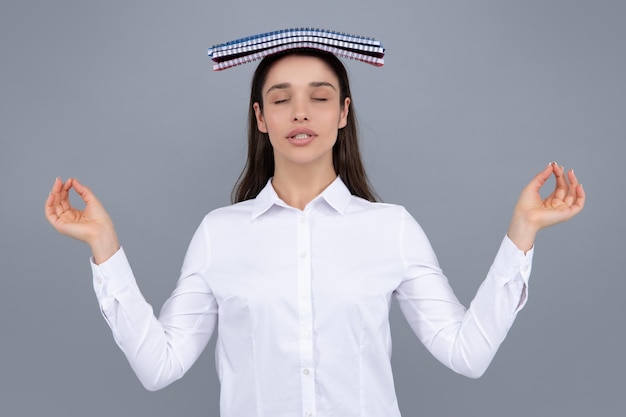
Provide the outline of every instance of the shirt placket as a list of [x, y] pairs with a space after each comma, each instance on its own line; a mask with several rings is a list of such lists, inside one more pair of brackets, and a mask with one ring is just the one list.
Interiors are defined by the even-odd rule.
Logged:
[[297, 271], [298, 289], [300, 361], [300, 373], [302, 393], [302, 416], [307, 417], [312, 417], [316, 415], [315, 404], [315, 372], [313, 360], [313, 314], [311, 290], [311, 259], [310, 236], [310, 220], [307, 213], [302, 212], [298, 214], [297, 227], [297, 245], [298, 267]]

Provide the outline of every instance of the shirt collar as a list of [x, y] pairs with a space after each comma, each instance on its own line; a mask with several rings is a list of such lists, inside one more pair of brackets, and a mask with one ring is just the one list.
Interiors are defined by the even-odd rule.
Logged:
[[[319, 195], [310, 202], [307, 207], [317, 204], [318, 201], [323, 200], [333, 209], [340, 214], [344, 214], [351, 198], [350, 192], [339, 176]], [[257, 218], [269, 210], [272, 206], [277, 205], [290, 208], [284, 201], [282, 201], [275, 191], [271, 183], [272, 179], [270, 178], [265, 186], [254, 200], [251, 215], [252, 219]]]

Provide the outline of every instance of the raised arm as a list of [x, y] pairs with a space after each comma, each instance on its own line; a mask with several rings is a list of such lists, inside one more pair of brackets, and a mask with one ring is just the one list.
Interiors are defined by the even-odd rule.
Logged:
[[[216, 301], [202, 274], [208, 258], [205, 235], [202, 228], [196, 233], [188, 251], [178, 283], [171, 296], [165, 303], [157, 320], [150, 305], [142, 296], [124, 252], [120, 247], [112, 221], [102, 205], [90, 190], [75, 179], [70, 178], [64, 183], [57, 178], [45, 203], [45, 216], [59, 233], [90, 244], [93, 256], [94, 287], [102, 313], [112, 331], [114, 338], [142, 383], [149, 390], [159, 389], [183, 376], [196, 360], [208, 342], [217, 322], [217, 306]], [[68, 196], [72, 187], [86, 204], [83, 210], [72, 207]]]
[[[423, 232], [412, 219], [407, 219], [404, 246], [406, 250], [406, 278], [396, 291], [400, 307], [414, 332], [434, 356], [454, 371], [473, 378], [481, 376], [486, 370], [520, 310], [527, 300], [527, 285], [531, 270], [534, 240], [537, 232], [543, 228], [566, 221], [581, 211], [585, 201], [585, 194], [573, 171], [567, 172], [555, 163], [551, 163], [524, 188], [516, 205], [508, 233], [502, 244], [485, 278], [468, 310], [458, 301], [441, 270]], [[542, 199], [539, 192], [551, 175], [555, 175], [556, 183], [554, 191], [546, 198]], [[422, 247], [422, 251], [410, 249]]]
[[[91, 248], [95, 263], [99, 264], [110, 258], [120, 247], [113, 223], [103, 206], [88, 187], [81, 184], [75, 178], [69, 178], [64, 184], [61, 179], [57, 177], [45, 204], [45, 214], [47, 219], [59, 233], [87, 243]], [[69, 199], [69, 192], [73, 188], [85, 203], [85, 208], [80, 210], [72, 206]]]

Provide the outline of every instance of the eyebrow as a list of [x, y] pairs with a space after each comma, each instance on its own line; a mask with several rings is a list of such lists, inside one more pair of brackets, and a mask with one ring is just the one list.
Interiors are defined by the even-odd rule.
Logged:
[[[336, 91], [336, 89], [334, 85], [328, 82], [324, 81], [316, 81], [318, 82], [313, 82], [309, 83], [309, 87], [317, 88], [320, 87], [329, 87]], [[291, 87], [291, 83], [280, 83], [274, 85], [267, 89], [268, 90], [264, 93], [267, 94], [270, 92], [275, 89], [287, 89]]]

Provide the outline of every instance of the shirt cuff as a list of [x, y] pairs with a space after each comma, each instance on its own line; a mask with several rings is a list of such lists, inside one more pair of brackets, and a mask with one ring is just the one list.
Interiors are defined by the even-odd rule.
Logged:
[[531, 273], [534, 250], [534, 246], [524, 254], [511, 240], [506, 234], [501, 245], [494, 261], [493, 268], [496, 279], [505, 284], [519, 277], [523, 280], [524, 284], [528, 285], [529, 278]]
[[123, 249], [121, 247], [114, 255], [99, 265], [95, 263], [93, 257], [89, 258], [93, 275], [93, 283], [95, 292], [98, 298], [101, 298], [114, 295], [117, 292], [126, 287], [136, 285], [135, 279]]

